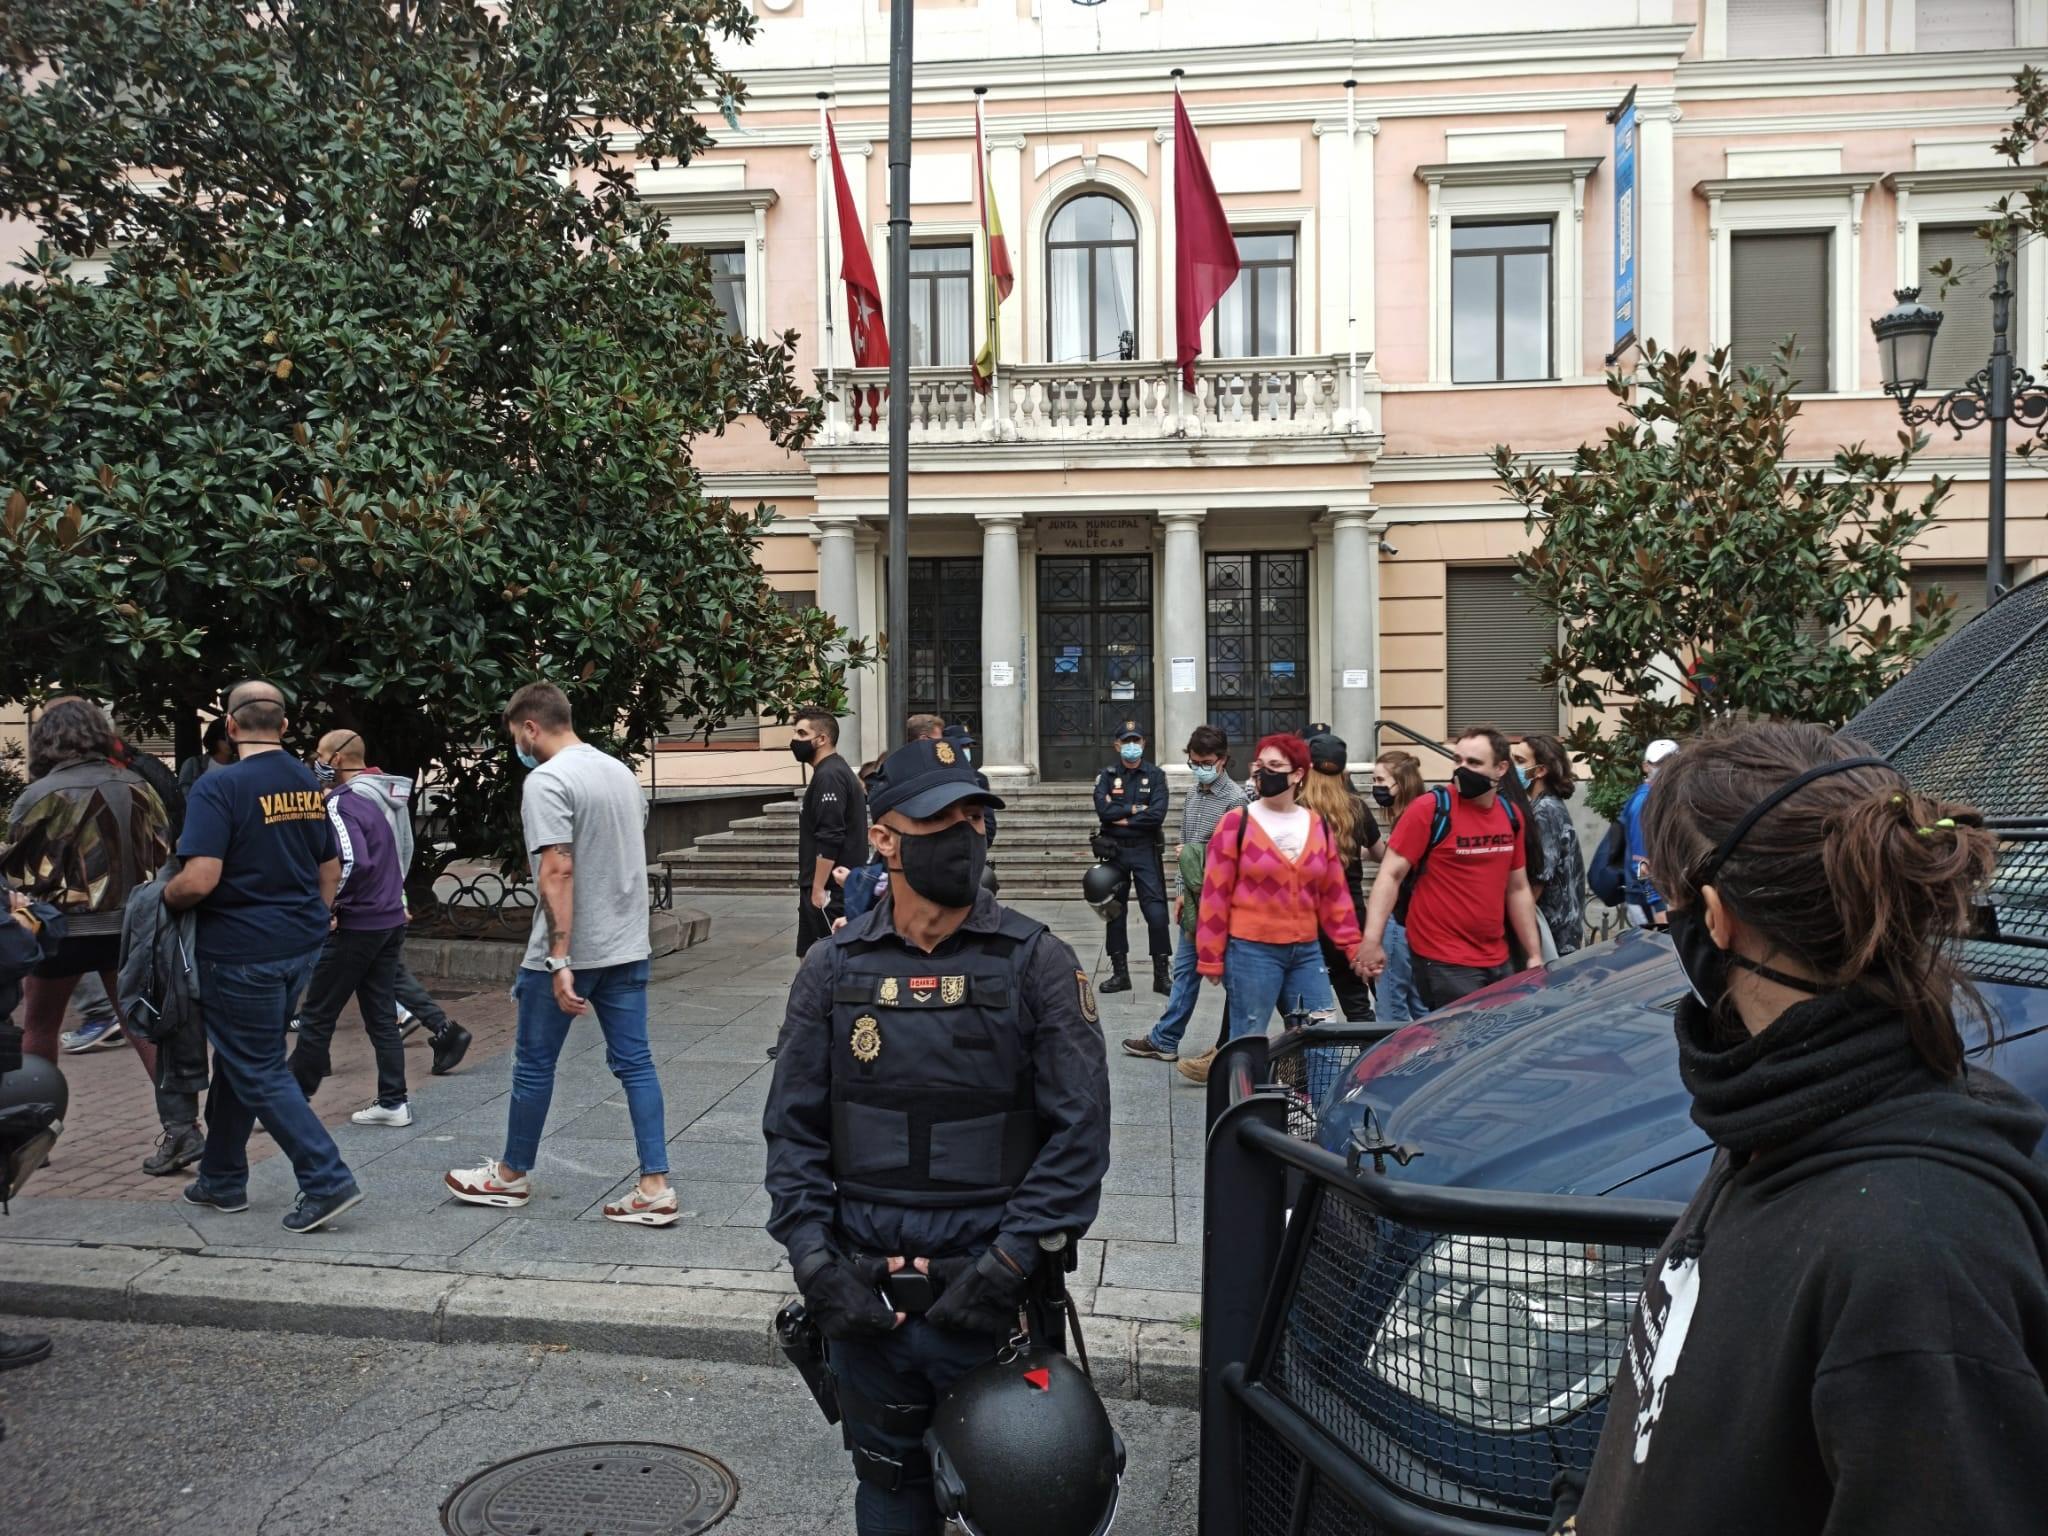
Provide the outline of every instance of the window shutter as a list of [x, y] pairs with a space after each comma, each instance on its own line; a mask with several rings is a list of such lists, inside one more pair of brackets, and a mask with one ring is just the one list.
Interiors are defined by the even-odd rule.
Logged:
[[1729, 58], [1788, 58], [1826, 55], [1826, 0], [1727, 0], [1726, 35]]
[[1788, 333], [1796, 337], [1800, 353], [1793, 366], [1795, 387], [1805, 390], [1830, 389], [1829, 287], [1830, 236], [1826, 233], [1734, 233], [1731, 243], [1731, 276], [1732, 360], [1737, 367], [1770, 367], [1776, 347]]
[[[1947, 389], [1962, 384], [1987, 365], [1992, 345], [1992, 320], [1990, 294], [1995, 279], [1989, 246], [1977, 237], [1975, 226], [1952, 226], [1922, 226], [1919, 233], [1920, 277], [1923, 301], [1942, 311], [1944, 317], [1931, 358], [1928, 383], [1931, 388]], [[1931, 268], [1944, 259], [1951, 262], [1956, 281], [1943, 293], [1941, 280], [1931, 275]]]
[[1938, 584], [1953, 600], [1951, 633], [1984, 610], [1986, 573], [1983, 564], [1916, 564], [1908, 572], [1909, 589], [1916, 601]]
[[1916, 0], [1915, 29], [1916, 49], [1921, 52], [2008, 49], [2015, 45], [2014, 0]]
[[1510, 567], [1452, 567], [1447, 570], [1447, 698], [1450, 730], [1489, 725], [1508, 734], [1555, 733], [1559, 725], [1559, 704], [1553, 691], [1535, 677], [1557, 636], [1552, 619], [1534, 608]]

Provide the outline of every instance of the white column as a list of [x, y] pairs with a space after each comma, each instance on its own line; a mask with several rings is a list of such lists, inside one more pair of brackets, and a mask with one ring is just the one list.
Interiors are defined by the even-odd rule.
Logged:
[[1639, 339], [1653, 339], [1666, 350], [1678, 346], [1675, 317], [1675, 165], [1673, 129], [1679, 110], [1675, 105], [1665, 108], [1638, 108], [1637, 191], [1640, 207], [1637, 284], [1637, 327]]
[[[819, 571], [818, 602], [820, 607], [853, 636], [860, 634], [855, 534], [858, 520], [849, 516], [815, 518]], [[848, 714], [841, 717], [840, 753], [853, 763], [863, 762], [859, 709], [853, 687], [849, 684]]]
[[[1206, 583], [1201, 531], [1205, 511], [1173, 510], [1160, 513], [1164, 535], [1158, 602], [1160, 638], [1166, 661], [1164, 706], [1158, 713], [1153, 759], [1168, 766], [1169, 775], [1185, 775], [1181, 750], [1192, 731], [1206, 716]], [[1192, 688], [1184, 666], [1177, 686], [1174, 660], [1192, 659]]]
[[[1175, 137], [1170, 115], [1166, 126], [1155, 131], [1154, 138], [1160, 146], [1158, 287], [1157, 325], [1153, 335], [1153, 349], [1149, 355], [1164, 360], [1170, 365], [1177, 344], [1176, 295], [1177, 214], [1175, 204]], [[1148, 356], [1141, 330], [1140, 358]], [[1178, 402], [1180, 387], [1177, 381], [1174, 386]]]
[[1354, 763], [1369, 756], [1373, 715], [1372, 672], [1371, 574], [1374, 541], [1369, 531], [1371, 507], [1332, 509], [1328, 515], [1332, 552], [1331, 675], [1332, 687], [1331, 726], [1347, 743]]
[[[1039, 280], [1042, 271], [1036, 254], [1024, 252], [1021, 244], [1026, 228], [1024, 212], [1023, 135], [990, 135], [990, 185], [1003, 221], [1013, 272], [1019, 285]], [[1025, 328], [1026, 295], [1013, 290], [1011, 298], [999, 307], [1004, 370], [1029, 361]]]
[[982, 533], [981, 606], [981, 765], [993, 780], [1007, 777], [1020, 784], [1028, 775], [1024, 754], [1022, 597], [1019, 534], [1023, 519], [1018, 513], [977, 514]]

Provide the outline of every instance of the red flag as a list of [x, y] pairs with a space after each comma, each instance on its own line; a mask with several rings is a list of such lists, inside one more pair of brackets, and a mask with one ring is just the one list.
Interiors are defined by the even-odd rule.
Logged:
[[878, 286], [854, 199], [842, 164], [832, 123], [827, 117], [827, 132], [835, 184], [837, 213], [842, 249], [840, 276], [846, 284], [847, 306], [855, 365], [862, 368], [886, 367], [891, 359]]
[[1235, 240], [1180, 95], [1175, 93], [1175, 178], [1177, 357], [1186, 391], [1195, 391], [1194, 361], [1201, 351], [1201, 332], [1205, 321], [1239, 274], [1240, 266]]
[[980, 101], [976, 100], [977, 136], [975, 171], [976, 195], [986, 252], [986, 268], [983, 299], [984, 344], [973, 361], [974, 387], [983, 394], [989, 391], [1000, 356], [1000, 304], [1010, 296], [1015, 281], [998, 206], [986, 189], [988, 155]]

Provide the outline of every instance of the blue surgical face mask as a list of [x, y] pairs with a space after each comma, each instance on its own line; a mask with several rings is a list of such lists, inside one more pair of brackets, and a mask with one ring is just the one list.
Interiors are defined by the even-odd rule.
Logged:
[[1131, 742], [1120, 745], [1119, 754], [1122, 760], [1127, 763], [1136, 764], [1142, 760], [1143, 752], [1142, 743]]
[[1194, 777], [1197, 783], [1204, 786], [1212, 785], [1220, 775], [1220, 765], [1214, 764], [1190, 765]]
[[1531, 785], [1531, 777], [1528, 770], [1517, 763], [1515, 767], [1515, 772], [1520, 783], [1526, 788]]
[[522, 767], [530, 771], [539, 767], [539, 760], [523, 746], [515, 746], [515, 754]]

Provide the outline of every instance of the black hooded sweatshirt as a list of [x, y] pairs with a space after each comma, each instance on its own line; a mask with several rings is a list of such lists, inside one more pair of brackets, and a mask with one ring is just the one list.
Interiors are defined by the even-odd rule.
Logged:
[[1691, 997], [1678, 1012], [1681, 1067], [1699, 1124], [1718, 1145], [1708, 1178], [1650, 1271], [1576, 1519], [1576, 1536], [1883, 1536], [1955, 1531], [1970, 1536], [2041, 1536], [2048, 1523], [2048, 1170], [2031, 1159], [2048, 1115], [1987, 1070], [1945, 1081], [1922, 1065], [1896, 1012], [1852, 991], [1797, 1005], [1761, 1034], [1731, 1043]]

